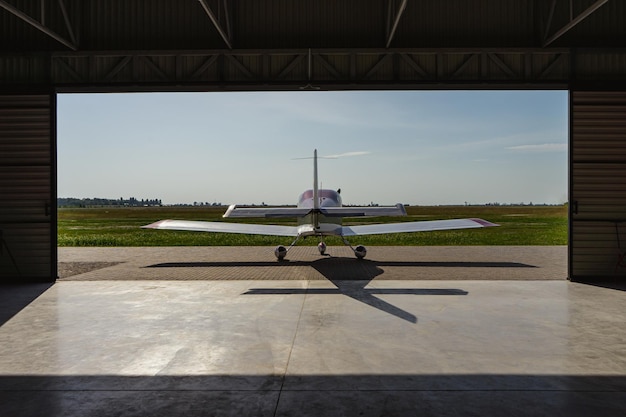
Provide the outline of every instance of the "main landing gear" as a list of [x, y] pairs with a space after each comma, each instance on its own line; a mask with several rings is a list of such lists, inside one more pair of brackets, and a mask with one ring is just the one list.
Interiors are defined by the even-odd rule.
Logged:
[[366, 256], [367, 252], [365, 246], [361, 245], [355, 246], [357, 247], [352, 247], [349, 242], [344, 238], [346, 237], [341, 236], [342, 240], [344, 244], [352, 249], [357, 259], [362, 259]]
[[[297, 243], [301, 236], [298, 236], [292, 243], [289, 247], [286, 247], [281, 245], [276, 247], [274, 252], [276, 257], [278, 261], [283, 261], [287, 254], [290, 249]], [[353, 248], [350, 243], [342, 236], [341, 236], [343, 243], [347, 246], [351, 248], [355, 255], [357, 259], [362, 259], [367, 255], [367, 250], [364, 245], [359, 245]], [[322, 237], [320, 237], [320, 242], [317, 246], [320, 255], [326, 255], [327, 246], [324, 242]]]

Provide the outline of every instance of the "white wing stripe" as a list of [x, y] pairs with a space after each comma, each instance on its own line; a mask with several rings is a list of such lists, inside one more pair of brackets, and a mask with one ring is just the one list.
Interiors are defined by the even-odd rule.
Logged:
[[291, 226], [265, 225], [221, 222], [188, 221], [182, 220], [162, 220], [149, 225], [141, 227], [146, 228], [166, 230], [198, 231], [205, 232], [230, 233], [251, 234], [281, 236], [290, 236], [294, 237], [298, 235], [298, 228]]
[[381, 207], [321, 207], [321, 213], [329, 217], [348, 217], [371, 216], [406, 216], [407, 214], [403, 205], [398, 203], [396, 206], [390, 207], [385, 206]]
[[229, 218], [247, 218], [251, 217], [268, 218], [298, 217], [302, 217], [310, 213], [311, 208], [280, 207], [275, 208], [265, 207], [258, 207], [254, 208], [244, 207], [239, 207], [235, 205], [231, 205], [222, 217]]
[[442, 220], [381, 224], [350, 226], [344, 226], [342, 230], [343, 236], [351, 236], [377, 234], [415, 232], [460, 229], [477, 228], [497, 226], [499, 225], [480, 219], [452, 219], [450, 220]]

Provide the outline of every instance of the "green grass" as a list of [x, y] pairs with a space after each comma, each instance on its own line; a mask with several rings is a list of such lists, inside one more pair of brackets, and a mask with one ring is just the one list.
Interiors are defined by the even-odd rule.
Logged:
[[[212, 207], [148, 207], [144, 208], [100, 208], [58, 209], [58, 246], [262, 246], [287, 245], [291, 243], [291, 238], [268, 236], [153, 230], [139, 227], [163, 219], [173, 219], [223, 221], [222, 215], [225, 209]], [[351, 239], [351, 243], [374, 246], [481, 245], [567, 245], [567, 206], [498, 206], [440, 206], [434, 207], [412, 206], [407, 208], [408, 217], [344, 219], [345, 225], [371, 223], [477, 217], [502, 225], [494, 228], [362, 236]], [[267, 224], [297, 224], [293, 219], [277, 220], [273, 219]], [[340, 238], [326, 238], [328, 245], [342, 245]], [[306, 239], [298, 245], [312, 245], [318, 242], [314, 239]], [[243, 219], [250, 223], [264, 222], [262, 219]]]

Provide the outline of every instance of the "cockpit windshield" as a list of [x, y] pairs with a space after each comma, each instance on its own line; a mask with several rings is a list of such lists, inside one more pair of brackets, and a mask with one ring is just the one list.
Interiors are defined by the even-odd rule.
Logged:
[[[336, 191], [327, 189], [320, 189], [318, 193], [320, 200], [320, 207], [334, 207], [341, 206], [341, 198], [340, 194]], [[307, 190], [299, 196], [298, 207], [313, 207], [313, 190]]]

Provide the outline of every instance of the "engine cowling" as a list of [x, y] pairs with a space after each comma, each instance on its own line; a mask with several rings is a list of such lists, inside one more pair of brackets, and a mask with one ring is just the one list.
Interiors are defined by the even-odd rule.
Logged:
[[287, 253], [287, 249], [283, 246], [281, 245], [276, 247], [274, 253], [278, 260], [283, 260], [285, 257]]
[[358, 259], [362, 259], [366, 256], [367, 252], [366, 248], [364, 246], [360, 245], [358, 245], [354, 250], [355, 255]]

